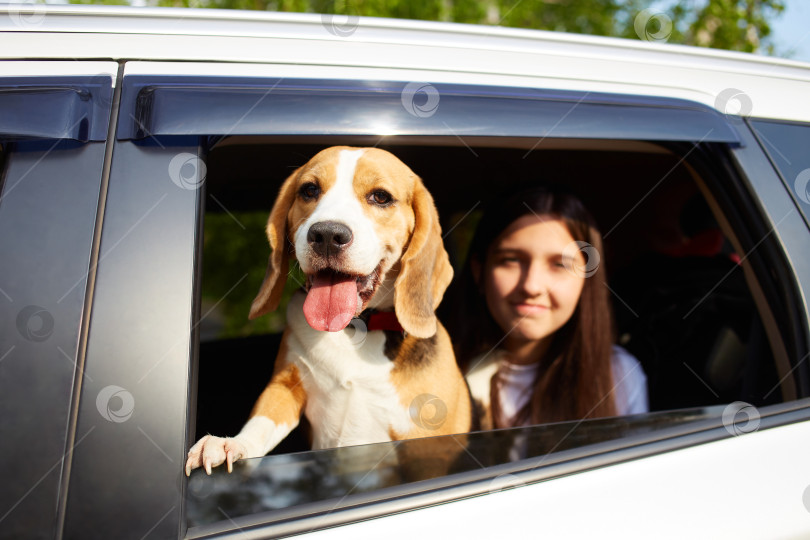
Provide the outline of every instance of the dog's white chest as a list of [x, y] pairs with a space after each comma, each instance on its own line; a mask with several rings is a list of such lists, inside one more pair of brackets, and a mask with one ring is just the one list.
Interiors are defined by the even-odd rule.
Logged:
[[326, 448], [391, 441], [391, 430], [403, 434], [410, 430], [410, 422], [407, 408], [403, 406], [390, 377], [394, 364], [384, 354], [385, 336], [382, 331], [368, 332], [351, 327], [339, 332], [327, 332], [315, 331], [307, 324], [302, 312], [304, 293], [296, 293], [291, 300], [287, 313], [287, 322], [291, 329], [288, 345], [288, 360], [297, 366], [307, 395], [306, 414], [313, 428], [313, 448]]

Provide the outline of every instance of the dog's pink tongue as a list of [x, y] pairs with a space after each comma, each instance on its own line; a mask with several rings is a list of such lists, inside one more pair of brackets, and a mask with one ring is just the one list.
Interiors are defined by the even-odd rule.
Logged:
[[312, 285], [304, 302], [303, 311], [308, 324], [315, 330], [335, 332], [345, 328], [354, 316], [357, 308], [357, 291], [356, 278], [332, 272], [320, 272], [314, 276]]

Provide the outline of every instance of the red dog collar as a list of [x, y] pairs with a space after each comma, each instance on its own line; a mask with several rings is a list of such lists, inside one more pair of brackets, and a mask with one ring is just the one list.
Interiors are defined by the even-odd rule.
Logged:
[[405, 332], [398, 320], [395, 312], [391, 311], [374, 311], [368, 316], [367, 323], [367, 331], [382, 330]]

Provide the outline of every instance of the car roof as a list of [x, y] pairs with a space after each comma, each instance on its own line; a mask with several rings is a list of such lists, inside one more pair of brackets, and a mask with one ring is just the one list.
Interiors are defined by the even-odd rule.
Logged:
[[[644, 41], [468, 24], [327, 15], [226, 10], [27, 4], [0, 6], [0, 60], [125, 60], [217, 64], [217, 68], [195, 65], [154, 67], [157, 72], [245, 74], [238, 66], [265, 66], [254, 73], [277, 73], [281, 76], [368, 78], [409, 81], [448, 82], [660, 96], [693, 100], [726, 112], [755, 117], [810, 122], [810, 64], [766, 56]], [[42, 39], [48, 33], [56, 39]], [[150, 71], [141, 64], [140, 72]]]

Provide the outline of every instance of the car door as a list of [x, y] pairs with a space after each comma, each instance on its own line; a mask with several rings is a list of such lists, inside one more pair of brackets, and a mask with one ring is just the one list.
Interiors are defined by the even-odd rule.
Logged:
[[[484, 176], [472, 182], [472, 175], [509, 160], [530, 164], [535, 151], [571, 165], [614, 153], [625, 166], [637, 158], [652, 159], [661, 169], [635, 187], [641, 191], [625, 203], [630, 211], [686, 160], [702, 170], [709, 199], [721, 209], [725, 230], [745, 255], [747, 278], [769, 344], [755, 350], [776, 367], [766, 381], [769, 403], [805, 398], [806, 325], [785, 313], [802, 313], [797, 299], [809, 276], [779, 242], [805, 247], [806, 234], [785, 235], [783, 223], [794, 227], [799, 216], [775, 215], [779, 205], [793, 204], [787, 192], [766, 193], [750, 171], [769, 166], [749, 132], [707, 106], [676, 99], [502, 86], [445, 75], [430, 83], [353, 74], [352, 69], [329, 69], [328, 76], [269, 66], [129, 62], [124, 69], [119, 87], [120, 102], [105, 194], [93, 298], [74, 439], [65, 512], [65, 537], [203, 537], [252, 531], [257, 537], [296, 534], [481, 495], [733, 436], [738, 420], [724, 418], [727, 407], [718, 396], [706, 398], [707, 407], [657, 412], [636, 418], [607, 419], [397, 443], [269, 456], [240, 464], [232, 476], [219, 471], [210, 478], [196, 471], [188, 481], [183, 474], [184, 455], [200, 430], [211, 431], [221, 416], [237, 428], [272, 368], [273, 340], [237, 338], [217, 344], [206, 343], [206, 327], [232, 298], [249, 298], [261, 279], [266, 252], [261, 226], [281, 180], [314, 149], [329, 144], [381, 145], [412, 156], [416, 164], [464, 163], [468, 177], [436, 168], [428, 183], [441, 207], [460, 219], [495, 188]], [[756, 410], [757, 418], [774, 417], [773, 425], [804, 418], [791, 403]], [[232, 259], [209, 243], [215, 237], [235, 246], [250, 234], [253, 240]], [[775, 281], [764, 265], [766, 248], [786, 279]], [[207, 282], [224, 272], [224, 283], [206, 300]], [[214, 222], [226, 223], [236, 233], [220, 237]], [[423, 469], [425, 453], [438, 459], [438, 468]], [[245, 266], [243, 255], [260, 271]]]

